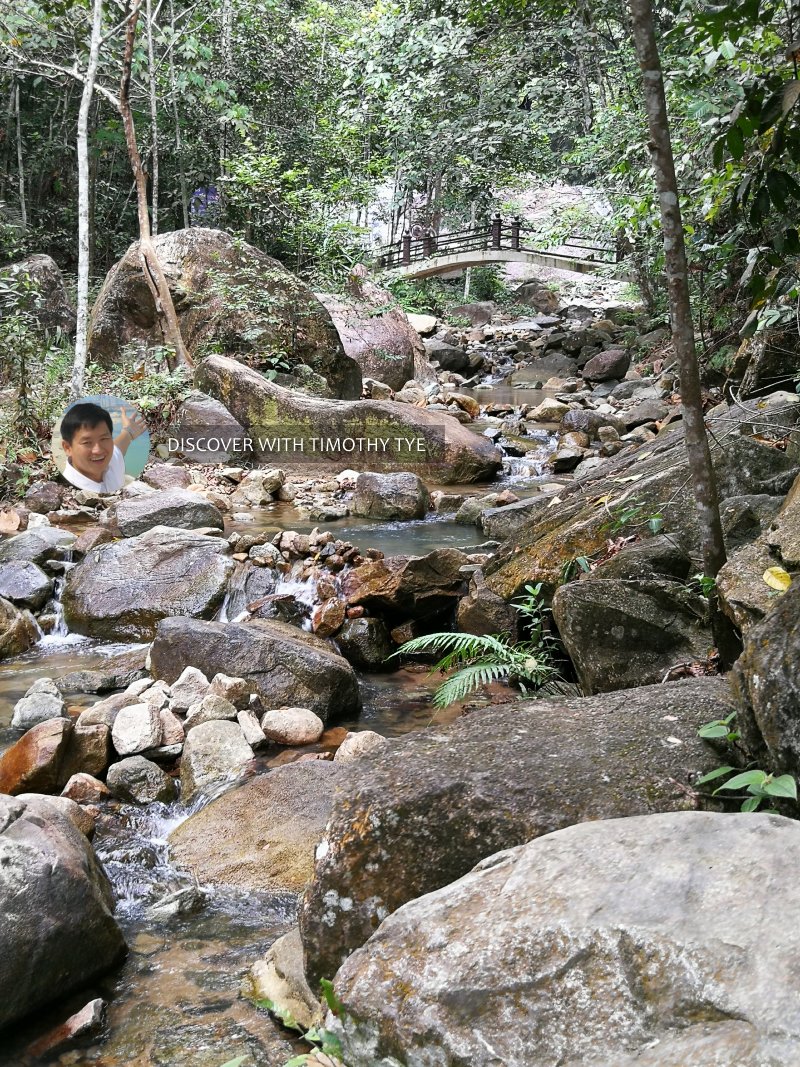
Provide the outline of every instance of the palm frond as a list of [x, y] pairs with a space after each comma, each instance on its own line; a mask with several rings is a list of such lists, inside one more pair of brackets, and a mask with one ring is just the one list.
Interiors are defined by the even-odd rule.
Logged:
[[438, 688], [433, 699], [434, 706], [442, 709], [452, 703], [459, 701], [482, 686], [509, 677], [509, 665], [488, 661], [470, 665], [462, 668]]
[[458, 655], [466, 659], [489, 653], [501, 654], [509, 647], [504, 636], [485, 635], [481, 636], [458, 632], [440, 632], [422, 636], [404, 643], [392, 656], [426, 653], [446, 653], [452, 655]]

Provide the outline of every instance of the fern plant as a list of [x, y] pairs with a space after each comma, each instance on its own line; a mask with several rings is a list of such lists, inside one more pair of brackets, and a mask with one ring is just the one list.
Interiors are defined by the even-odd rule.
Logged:
[[479, 636], [455, 632], [440, 632], [417, 638], [405, 643], [395, 655], [427, 653], [444, 653], [432, 669], [431, 673], [457, 670], [436, 691], [432, 702], [438, 708], [443, 708], [454, 702], [461, 700], [480, 687], [495, 681], [516, 681], [525, 694], [527, 685], [534, 689], [549, 687], [555, 692], [557, 672], [551, 661], [546, 645], [541, 641], [525, 641], [514, 644], [508, 634]]

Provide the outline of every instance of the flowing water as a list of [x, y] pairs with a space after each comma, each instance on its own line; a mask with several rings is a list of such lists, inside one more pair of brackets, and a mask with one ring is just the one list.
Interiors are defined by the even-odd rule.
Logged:
[[[116, 808], [100, 816], [94, 842], [116, 892], [118, 917], [131, 951], [119, 970], [14, 1030], [0, 1049], [0, 1067], [24, 1067], [38, 1063], [75, 1067], [218, 1067], [237, 1056], [246, 1056], [243, 1067], [279, 1067], [303, 1049], [294, 1036], [275, 1025], [266, 1012], [239, 995], [243, 976], [275, 939], [291, 927], [296, 918], [297, 900], [290, 894], [239, 893], [195, 885], [190, 875], [171, 866], [167, 834], [191, 813], [179, 804]], [[104, 671], [142, 655], [145, 646], [107, 643], [67, 633], [61, 613], [59, 582], [50, 612], [56, 618], [50, 632], [29, 653], [0, 663], [0, 752], [20, 734], [9, 727], [13, 705], [37, 678], [74, 676], [66, 702], [74, 714], [106, 695], [79, 688], [85, 672]], [[390, 737], [453, 721], [463, 711], [459, 705], [434, 714], [430, 697], [439, 681], [410, 667], [390, 674], [361, 677], [363, 711], [357, 721], [335, 723], [318, 744], [303, 750], [269, 750], [256, 761], [259, 774], [300, 757], [302, 752], [335, 748], [346, 729], [371, 729]], [[421, 521], [401, 523], [351, 518], [323, 524], [339, 538], [387, 553], [422, 555], [436, 548], [476, 546], [483, 539], [479, 529], [452, 522], [452, 516], [433, 514]], [[102, 1035], [86, 1039], [68, 1051], [34, 1059], [26, 1052], [27, 1046], [96, 996], [108, 1000], [107, 1024]], [[519, 496], [537, 492], [554, 439], [543, 431], [533, 453], [507, 461], [497, 488], [512, 488]], [[229, 521], [226, 527], [246, 532], [293, 529], [304, 533], [321, 524], [304, 518], [291, 504], [275, 504]], [[276, 592], [289, 593], [308, 604], [312, 589], [287, 575]], [[506, 386], [514, 404], [538, 402], [533, 391]], [[496, 487], [442, 487], [445, 491], [486, 494]], [[478, 702], [502, 699], [508, 692], [497, 686]], [[225, 604], [217, 617], [227, 620]]]
[[[186, 808], [177, 803], [139, 808], [126, 805], [100, 819], [93, 843], [112, 883], [117, 901], [116, 914], [131, 951], [120, 969], [15, 1030], [6, 1047], [0, 1047], [0, 1067], [27, 1067], [36, 1064], [82, 1067], [217, 1067], [237, 1056], [247, 1056], [244, 1067], [279, 1067], [304, 1048], [290, 1033], [275, 1025], [267, 1013], [240, 995], [242, 980], [253, 963], [296, 921], [297, 899], [291, 894], [242, 893], [197, 886], [191, 876], [171, 865], [167, 840], [169, 833], [202, 805]], [[335, 747], [346, 728], [373, 729], [389, 737], [453, 721], [462, 711], [455, 706], [434, 715], [429, 698], [438, 681], [416, 669], [402, 669], [391, 674], [367, 676], [361, 680], [364, 709], [358, 720], [338, 723], [315, 745], [293, 750], [270, 749], [258, 760], [260, 773], [312, 751]], [[105, 1032], [64, 1053], [33, 1060], [25, 1051], [28, 1045], [97, 995], [109, 1003]], [[76, 670], [102, 655], [97, 645], [75, 643], [60, 655], [60, 667]]]

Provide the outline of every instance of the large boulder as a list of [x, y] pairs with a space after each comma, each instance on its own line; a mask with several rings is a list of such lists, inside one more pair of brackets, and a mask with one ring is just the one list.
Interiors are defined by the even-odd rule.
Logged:
[[38, 639], [40, 635], [39, 628], [34, 618], [29, 611], [17, 607], [8, 600], [0, 597], [0, 660], [15, 656], [28, 650]]
[[194, 379], [200, 389], [217, 397], [253, 437], [253, 457], [281, 463], [302, 461], [338, 471], [356, 461], [375, 470], [394, 470], [412, 467], [420, 476], [445, 483], [485, 481], [493, 478], [501, 464], [500, 454], [486, 438], [475, 434], [450, 416], [389, 401], [344, 401], [317, 399], [284, 389], [249, 367], [223, 356], [210, 356], [197, 366]]
[[[174, 437], [167, 442], [171, 454], [182, 457], [187, 461], [208, 464], [228, 463], [245, 449], [244, 440], [246, 436], [244, 429], [219, 401], [194, 389], [181, 403], [171, 427], [174, 431]], [[183, 439], [195, 445], [200, 438], [205, 439], [205, 446], [200, 449], [183, 447]]]
[[430, 495], [424, 483], [417, 475], [407, 472], [376, 474], [363, 471], [357, 478], [355, 492], [349, 506], [351, 514], [382, 520], [398, 519], [409, 520], [425, 518], [429, 507]]
[[13, 799], [0, 796], [0, 909], [3, 919], [0, 929], [0, 1028], [18, 1020], [52, 1000], [59, 999], [91, 981], [116, 964], [126, 951], [125, 941], [113, 917], [113, 898], [111, 887], [86, 838], [60, 810], [44, 798]]
[[64, 785], [69, 775], [64, 775], [63, 769], [73, 728], [72, 721], [67, 718], [59, 717], [44, 721], [30, 728], [23, 736], [0, 755], [0, 793], [10, 795], [26, 792], [55, 793]]
[[2, 275], [18, 281], [27, 275], [35, 293], [35, 301], [32, 311], [40, 327], [45, 330], [59, 329], [67, 333], [74, 333], [76, 325], [76, 313], [67, 292], [60, 268], [50, 256], [43, 254], [35, 254], [2, 269]]
[[624, 580], [592, 578], [570, 582], [558, 588], [553, 601], [553, 615], [565, 648], [573, 663], [584, 693], [597, 693], [660, 682], [670, 669], [680, 664], [706, 660], [715, 643], [710, 628], [708, 601], [679, 582], [665, 579]]
[[768, 545], [778, 553], [783, 564], [789, 570], [800, 569], [800, 476], [798, 476], [774, 520], [766, 538]]
[[[528, 521], [522, 522], [524, 510], [515, 505], [513, 531], [495, 558], [486, 567], [487, 586], [506, 600], [520, 594], [526, 584], [542, 583], [552, 591], [559, 585], [564, 567], [579, 557], [604, 553], [609, 537], [621, 533], [648, 537], [648, 520], [657, 516], [665, 534], [679, 542], [684, 553], [697, 554], [702, 542], [697, 509], [691, 492], [683, 429], [679, 427], [606, 462], [588, 477], [564, 486], [556, 499], [534, 498], [528, 509]], [[735, 432], [735, 412], [724, 404], [708, 420], [713, 433], [712, 454], [721, 501], [748, 495], [786, 495], [798, 473], [798, 466], [779, 450]], [[503, 529], [502, 509], [495, 509], [487, 526], [494, 536]], [[623, 518], [632, 509], [634, 519]]]
[[369, 561], [344, 573], [340, 581], [340, 594], [350, 607], [364, 607], [371, 611], [377, 611], [396, 622], [412, 618], [419, 620], [447, 611], [466, 590], [466, 579], [462, 569], [470, 563], [465, 554], [455, 549], [438, 549], [423, 556], [392, 556], [381, 560]]
[[800, 826], [779, 816], [685, 812], [580, 824], [493, 856], [455, 884], [410, 903], [384, 922], [366, 946], [347, 961], [336, 977], [335, 991], [343, 1006], [332, 1025], [342, 1038], [343, 1058], [351, 1067], [397, 1064], [492, 1067], [496, 1064], [577, 1067], [765, 1067], [800, 1062], [800, 980], [794, 967], [794, 927], [785, 921], [800, 899], [794, 872], [800, 859]]
[[364, 377], [381, 381], [394, 390], [400, 390], [408, 380], [433, 377], [433, 369], [429, 367], [424, 347], [419, 336], [392, 295], [366, 279], [363, 268], [356, 268], [351, 277], [350, 291], [347, 295], [319, 294], [319, 298], [331, 316], [347, 355], [356, 361]]
[[205, 527], [223, 529], [223, 518], [218, 508], [197, 493], [178, 488], [156, 491], [139, 496], [126, 498], [120, 501], [113, 510], [114, 521], [124, 537], [134, 537], [158, 526], [189, 530]]
[[691, 787], [692, 776], [715, 762], [717, 757], [696, 734], [701, 723], [725, 717], [732, 710], [728, 686], [719, 679], [699, 679], [589, 698], [524, 702], [480, 711], [447, 727], [434, 727], [392, 743], [352, 767], [352, 776], [337, 795], [323, 842], [318, 850], [314, 878], [304, 897], [300, 919], [311, 986], [334, 974], [347, 955], [367, 940], [382, 919], [407, 901], [454, 881], [492, 853], [578, 822], [692, 808], [700, 801]]
[[324, 720], [333, 716], [353, 716], [361, 710], [357, 677], [348, 663], [333, 651], [327, 642], [286, 623], [258, 620], [246, 623], [205, 623], [185, 618], [170, 618], [159, 624], [151, 650], [151, 669], [155, 677], [173, 683], [189, 665], [199, 668], [208, 679], [222, 672], [245, 679], [259, 696], [265, 708], [296, 705], [308, 708]]
[[745, 636], [744, 649], [732, 672], [733, 687], [740, 704], [737, 723], [746, 746], [755, 759], [768, 762], [774, 770], [796, 772], [800, 771], [800, 637], [800, 581], [795, 580], [785, 593], [778, 595], [771, 610], [761, 622], [748, 630]]
[[63, 594], [64, 617], [71, 631], [109, 639], [139, 641], [152, 639], [159, 621], [170, 616], [212, 617], [222, 603], [228, 579], [236, 565], [227, 555], [229, 548], [224, 539], [169, 527], [157, 526], [140, 535], [100, 546], [69, 572]]
[[312, 877], [315, 848], [323, 836], [337, 785], [346, 780], [347, 774], [342, 765], [327, 761], [313, 760], [281, 767], [258, 777], [214, 800], [175, 829], [170, 836], [170, 854], [173, 861], [188, 869], [204, 884], [227, 885], [249, 891], [301, 891]]
[[[241, 356], [268, 370], [280, 360], [294, 368], [305, 365], [325, 379], [334, 396], [356, 398], [361, 392], [361, 374], [357, 364], [345, 354], [330, 316], [307, 285], [263, 252], [218, 230], [196, 227], [158, 235], [153, 242], [170, 288], [185, 346], [190, 356], [211, 343], [236, 356]], [[164, 344], [153, 299], [142, 272], [137, 242], [110, 271], [95, 302], [89, 325], [89, 349], [91, 357], [106, 364], [118, 361], [123, 346], [136, 342], [152, 345]]]

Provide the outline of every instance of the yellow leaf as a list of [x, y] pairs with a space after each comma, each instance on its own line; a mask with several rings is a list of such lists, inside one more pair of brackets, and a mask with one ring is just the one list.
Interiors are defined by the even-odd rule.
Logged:
[[764, 582], [771, 588], [780, 592], [786, 591], [792, 583], [792, 578], [782, 567], [775, 566], [766, 570], [763, 575]]
[[607, 494], [598, 498], [593, 502], [595, 507], [603, 506], [608, 503], [611, 498], [612, 494]]
[[562, 503], [561, 497], [555, 496], [550, 501], [547, 506], [549, 508], [553, 507], [553, 506]]

